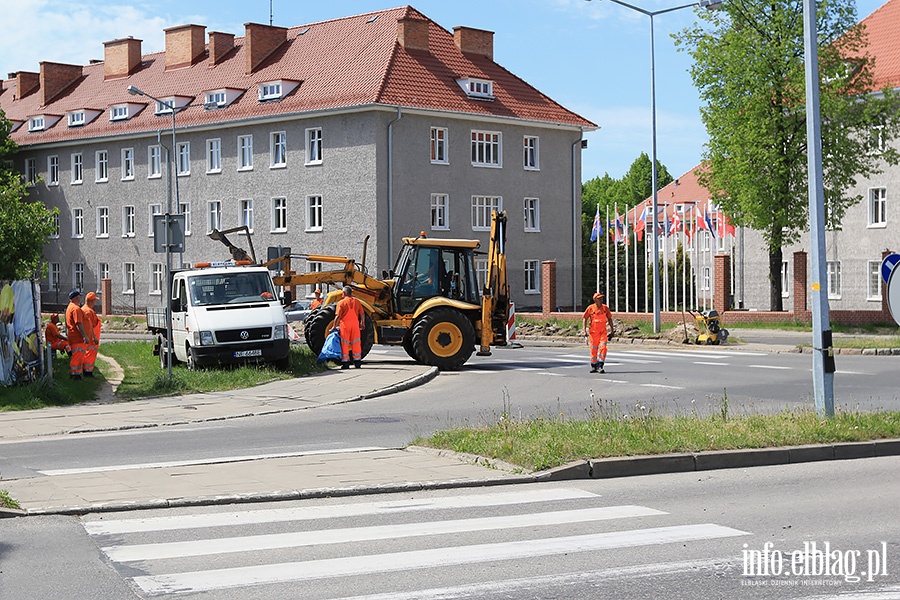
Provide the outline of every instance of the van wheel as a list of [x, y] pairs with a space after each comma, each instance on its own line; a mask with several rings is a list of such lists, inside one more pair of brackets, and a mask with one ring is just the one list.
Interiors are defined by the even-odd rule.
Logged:
[[187, 369], [191, 371], [196, 371], [199, 367], [193, 350], [189, 345], [186, 349], [187, 365]]

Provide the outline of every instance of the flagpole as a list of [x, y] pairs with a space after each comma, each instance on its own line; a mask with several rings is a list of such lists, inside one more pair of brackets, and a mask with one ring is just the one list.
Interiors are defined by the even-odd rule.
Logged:
[[594, 226], [598, 226], [598, 239], [595, 240], [596, 244], [596, 281], [595, 292], [598, 292], [600, 289], [600, 242], [599, 235], [600, 237], [599, 226], [599, 208], [600, 206], [598, 201], [597, 207]]
[[619, 298], [618, 259], [618, 238], [619, 234], [618, 229], [618, 214], [617, 201], [615, 204], [615, 216], [616, 220], [613, 227], [614, 231], [613, 236], [613, 248], [615, 255], [614, 271], [615, 277], [615, 304], [614, 304], [616, 312], [619, 312], [619, 307], [618, 302]]
[[[650, 312], [649, 306], [650, 294], [648, 289], [650, 282], [647, 267], [651, 266], [650, 261], [646, 258], [650, 250], [649, 245], [645, 240], [644, 256], [645, 260], [644, 278], [645, 314]], [[651, 216], [650, 222], [652, 227], [655, 226], [656, 219]], [[646, 218], [644, 218], [644, 236], [646, 239]]]
[[668, 227], [668, 212], [667, 210], [668, 204], [664, 204], [664, 217], [663, 246], [663, 271], [664, 275], [663, 288], [664, 308], [665, 312], [669, 310], [668, 267], [668, 233], [666, 230]]
[[606, 240], [606, 249], [605, 272], [605, 284], [604, 293], [605, 293], [607, 302], [609, 302], [610, 293], [609, 292], [609, 238], [607, 235], [607, 231], [609, 220], [608, 203], [605, 208], [605, 222], [607, 225], [602, 229], [603, 236]]
[[637, 220], [635, 216], [632, 227], [634, 236], [634, 244], [633, 248], [634, 256], [634, 291], [635, 309], [635, 313], [639, 313], [639, 307], [638, 303], [639, 301], [638, 286], [639, 282], [638, 273], [638, 262], [637, 245], [638, 243], [636, 231], [634, 227], [637, 222]]
[[626, 313], [630, 311], [630, 283], [629, 260], [629, 255], [628, 250], [630, 245], [629, 241], [628, 218], [628, 211], [626, 208], [624, 216], [623, 239], [624, 237], [625, 255], [625, 273], [626, 277], [625, 288], [625, 311]]

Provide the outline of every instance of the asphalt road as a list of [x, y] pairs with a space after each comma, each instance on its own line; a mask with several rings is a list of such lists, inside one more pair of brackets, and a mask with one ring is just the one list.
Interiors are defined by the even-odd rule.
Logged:
[[[71, 517], [36, 517], [0, 524], [0, 546], [3, 550], [2, 597], [21, 598], [115, 600], [136, 597], [232, 600], [295, 599], [315, 600], [508, 599], [690, 598], [695, 600], [732, 599], [888, 600], [900, 597], [900, 523], [896, 500], [900, 491], [900, 457], [587, 481], [536, 484], [225, 507], [205, 507]], [[821, 558], [827, 550], [831, 564], [826, 575]]]

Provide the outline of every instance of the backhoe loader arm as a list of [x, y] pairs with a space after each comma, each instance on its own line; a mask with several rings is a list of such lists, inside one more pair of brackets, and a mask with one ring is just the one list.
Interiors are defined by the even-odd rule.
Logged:
[[479, 355], [490, 355], [490, 345], [506, 344], [506, 330], [509, 312], [509, 289], [507, 277], [506, 250], [505, 252], [507, 216], [505, 211], [494, 211], [492, 215], [492, 223], [488, 256], [488, 265], [487, 279], [482, 297], [482, 314], [481, 343]]
[[[222, 231], [214, 228], [207, 236], [211, 239], [223, 243], [228, 249], [234, 261], [250, 261], [256, 265], [256, 258], [248, 226], [247, 225], [232, 228]], [[244, 249], [234, 245], [226, 238], [225, 233], [243, 232], [247, 237], [250, 248], [250, 255]]]

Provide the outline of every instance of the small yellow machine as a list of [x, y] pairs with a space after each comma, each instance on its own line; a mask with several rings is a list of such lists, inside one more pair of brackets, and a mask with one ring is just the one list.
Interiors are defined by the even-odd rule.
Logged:
[[711, 310], [698, 312], [688, 311], [695, 317], [699, 333], [695, 341], [696, 344], [716, 345], [726, 342], [729, 334], [728, 330], [721, 326], [719, 313], [715, 310]]

